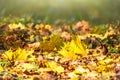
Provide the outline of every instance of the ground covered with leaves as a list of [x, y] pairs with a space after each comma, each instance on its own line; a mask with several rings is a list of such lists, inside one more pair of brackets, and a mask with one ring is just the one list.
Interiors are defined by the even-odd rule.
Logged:
[[111, 25], [111, 24], [96, 26], [95, 27], [90, 25], [87, 21], [82, 20], [82, 21], [77, 22], [73, 25], [65, 24], [59, 27], [41, 23], [38, 24], [34, 23], [28, 23], [26, 24], [17, 22], [16, 24], [15, 22], [9, 23], [5, 23], [0, 25], [0, 80], [120, 80], [120, 25]]

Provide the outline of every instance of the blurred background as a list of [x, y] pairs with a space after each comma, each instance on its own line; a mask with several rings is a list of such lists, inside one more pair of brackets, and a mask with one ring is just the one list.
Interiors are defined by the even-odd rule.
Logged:
[[16, 17], [14, 16], [21, 17], [33, 17], [31, 18], [36, 19], [42, 22], [49, 23], [57, 24], [60, 23], [72, 23], [76, 21], [82, 20], [86, 20], [94, 24], [104, 24], [109, 23], [116, 22], [120, 20], [120, 0], [0, 0], [0, 19], [3, 19], [3, 17], [7, 17], [9, 16]]

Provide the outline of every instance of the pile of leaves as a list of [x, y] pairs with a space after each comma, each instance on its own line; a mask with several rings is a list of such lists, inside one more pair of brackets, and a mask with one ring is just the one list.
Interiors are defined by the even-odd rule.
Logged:
[[76, 22], [78, 23], [72, 25], [66, 24], [60, 27], [55, 27], [48, 24], [38, 23], [40, 24], [31, 23], [27, 24], [19, 23], [9, 23], [1, 24], [0, 27], [0, 76], [0, 80], [119, 80], [120, 78], [120, 26], [118, 25], [103, 25], [92, 27], [88, 22], [83, 20], [83, 21]]

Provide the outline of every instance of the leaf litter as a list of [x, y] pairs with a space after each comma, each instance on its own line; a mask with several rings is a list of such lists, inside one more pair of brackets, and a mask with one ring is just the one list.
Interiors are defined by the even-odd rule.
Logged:
[[87, 21], [83, 20], [77, 23], [73, 26], [67, 24], [62, 27], [58, 28], [59, 30], [51, 25], [47, 24], [39, 24], [29, 23], [29, 25], [26, 25], [22, 23], [11, 23], [4, 25], [8, 29], [3, 29], [3, 26], [1, 26], [0, 25], [1, 30], [3, 30], [5, 30], [0, 33], [1, 40], [0, 41], [0, 50], [1, 48], [0, 57], [0, 79], [3, 80], [119, 80], [120, 78], [120, 30], [119, 25], [101, 25], [104, 27], [91, 27], [91, 26]]

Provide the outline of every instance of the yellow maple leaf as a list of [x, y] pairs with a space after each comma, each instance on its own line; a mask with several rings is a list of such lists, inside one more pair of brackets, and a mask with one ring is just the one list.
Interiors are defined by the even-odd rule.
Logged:
[[33, 51], [32, 50], [28, 51], [27, 51], [24, 49], [18, 48], [18, 49], [14, 51], [10, 49], [11, 50], [6, 51], [3, 55], [2, 53], [2, 56], [9, 61], [15, 61], [22, 60], [26, 60], [29, 55], [32, 55]]
[[89, 70], [82, 67], [83, 66], [78, 66], [74, 71], [75, 74], [83, 74], [89, 72]]
[[17, 56], [15, 58], [15, 60], [26, 60], [27, 56], [27, 52], [23, 49], [18, 48], [15, 52], [14, 54], [16, 54], [13, 56]]
[[77, 54], [79, 54], [83, 56], [86, 56], [88, 52], [87, 45], [83, 42], [80, 40], [78, 36], [74, 36], [71, 42], [65, 42], [64, 45], [60, 51], [57, 52], [63, 56], [63, 57], [68, 58], [76, 59], [77, 58]]
[[97, 71], [100, 72], [104, 72], [106, 70], [106, 66], [104, 65], [100, 65], [97, 67]]
[[58, 52], [65, 58], [76, 59], [77, 59], [77, 55], [73, 52], [70, 52], [66, 50], [68, 49], [64, 48]]
[[75, 53], [80, 54], [83, 56], [87, 55], [88, 51], [87, 46], [84, 42], [82, 42], [78, 36], [73, 36], [73, 40], [71, 41], [70, 45], [73, 51], [74, 49]]
[[51, 26], [49, 25], [45, 25], [45, 29], [51, 30]]
[[58, 66], [56, 62], [52, 61], [51, 62], [47, 62], [46, 66], [50, 68], [52, 71], [60, 73], [64, 72], [64, 68], [62, 66]]
[[0, 71], [3, 71], [3, 69], [1, 65], [0, 67]]
[[7, 60], [12, 60], [13, 58], [13, 54], [14, 54], [11, 49], [5, 52], [5, 54], [2, 54], [4, 58], [9, 59]]
[[21, 23], [17, 23], [19, 24], [12, 23], [14, 24], [10, 24], [8, 25], [10, 29], [15, 29], [20, 28], [21, 29], [25, 29], [25, 26]]

